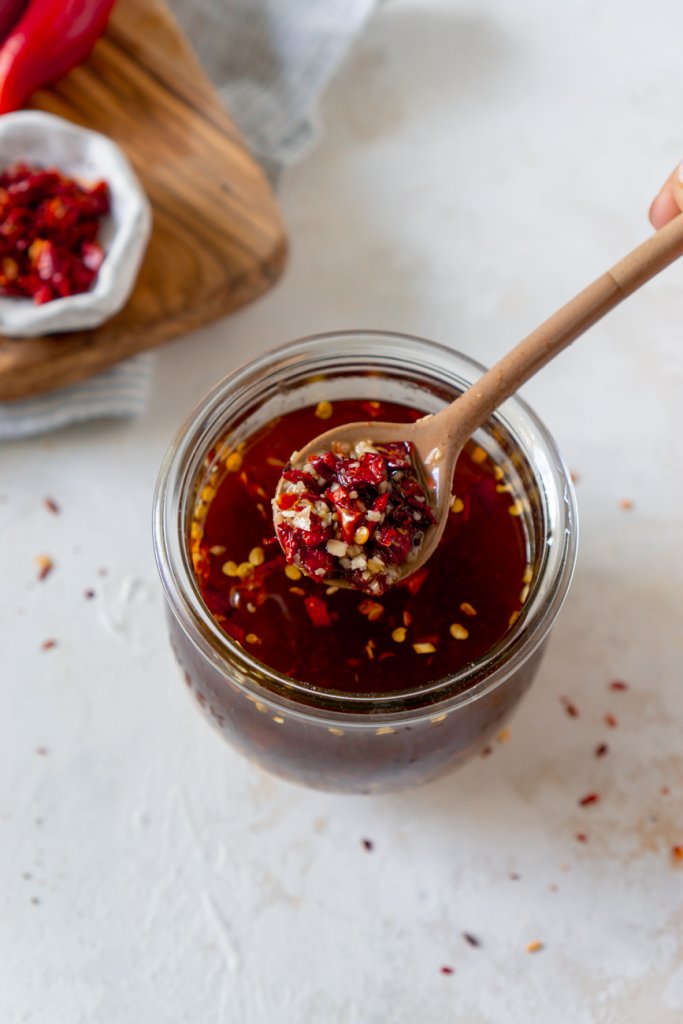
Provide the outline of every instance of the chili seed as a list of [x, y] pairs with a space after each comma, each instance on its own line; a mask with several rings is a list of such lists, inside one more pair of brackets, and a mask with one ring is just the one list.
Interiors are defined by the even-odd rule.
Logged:
[[228, 472], [237, 472], [241, 469], [243, 461], [241, 454], [237, 450], [228, 455], [225, 464]]
[[436, 649], [432, 643], [428, 642], [424, 642], [420, 643], [413, 643], [413, 649], [418, 655], [435, 653]]
[[296, 565], [292, 564], [287, 564], [285, 567], [285, 574], [290, 580], [295, 581], [301, 579], [302, 573]]
[[331, 402], [324, 400], [318, 403], [315, 410], [315, 416], [320, 419], [325, 420], [330, 419], [333, 414], [333, 407]]
[[393, 640], [397, 643], [401, 643], [405, 641], [407, 632], [404, 627], [398, 627], [394, 629], [391, 635]]
[[473, 606], [468, 602], [462, 602], [459, 607], [462, 612], [466, 615], [470, 617], [476, 616], [477, 613]]
[[256, 567], [260, 566], [264, 563], [265, 557], [263, 549], [259, 545], [250, 551], [248, 556], [248, 560], [251, 565]]
[[365, 544], [369, 538], [370, 534], [368, 528], [365, 526], [361, 526], [355, 531], [354, 536], [354, 543], [361, 545]]
[[469, 633], [467, 629], [459, 623], [454, 623], [449, 627], [449, 631], [452, 637], [457, 640], [464, 640], [469, 637]]

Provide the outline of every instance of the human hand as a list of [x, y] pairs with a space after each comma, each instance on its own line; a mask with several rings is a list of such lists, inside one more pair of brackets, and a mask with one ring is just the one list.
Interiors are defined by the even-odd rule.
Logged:
[[654, 228], [659, 229], [683, 211], [683, 163], [680, 163], [666, 181], [650, 206], [649, 218]]

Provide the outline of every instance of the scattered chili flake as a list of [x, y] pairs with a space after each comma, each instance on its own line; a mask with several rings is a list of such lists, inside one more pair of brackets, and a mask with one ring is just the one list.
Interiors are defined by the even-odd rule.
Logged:
[[670, 793], [670, 787], [667, 785], [665, 785], [660, 788], [660, 794], [663, 795], [669, 795]]
[[608, 744], [603, 742], [596, 746], [594, 753], [595, 753], [595, 756], [599, 758], [607, 755], [609, 751]]
[[588, 837], [586, 833], [581, 832], [577, 832], [579, 833], [576, 833], [576, 840], [582, 843], [586, 843], [588, 841]]
[[683, 845], [677, 845], [672, 846], [672, 857], [674, 862], [678, 863], [683, 862]]
[[87, 600], [91, 600], [95, 598], [96, 594], [94, 590], [89, 588], [84, 591], [84, 596]]
[[374, 845], [373, 841], [367, 838], [363, 838], [361, 841], [363, 847], [366, 851], [370, 852], [374, 849]]
[[616, 728], [618, 724], [616, 717], [610, 713], [606, 713], [604, 717], [605, 723], [611, 728]]
[[54, 567], [54, 561], [47, 555], [42, 554], [36, 557], [35, 561], [38, 568], [38, 580], [42, 581], [42, 580], [46, 579]]
[[319, 627], [328, 627], [332, 625], [332, 621], [325, 601], [315, 595], [310, 595], [305, 598], [304, 603], [305, 608], [314, 626]]
[[429, 573], [429, 569], [426, 567], [423, 568], [414, 573], [406, 579], [399, 585], [407, 590], [411, 596], [415, 596], [419, 591], [425, 582]]
[[633, 509], [635, 503], [630, 499], [625, 498], [619, 502], [620, 508], [627, 511]]
[[579, 805], [583, 807], [592, 805], [598, 803], [600, 800], [600, 796], [596, 793], [593, 792], [588, 794], [578, 800]]
[[609, 683], [609, 689], [616, 692], [625, 691], [629, 688], [627, 683], [621, 680], [614, 680]]
[[104, 257], [104, 251], [97, 241], [101, 218], [110, 212], [109, 186], [102, 181], [87, 185], [70, 178], [54, 168], [45, 168], [19, 163], [0, 173], [0, 236], [2, 240], [2, 256], [0, 260], [0, 292], [8, 296], [32, 298], [36, 305], [88, 291], [95, 281]]
[[561, 696], [560, 700], [565, 710], [566, 714], [570, 717], [575, 718], [579, 717], [579, 712], [576, 706], [569, 698], [565, 696]]
[[466, 942], [471, 946], [477, 948], [481, 947], [481, 943], [479, 939], [471, 933], [463, 932], [462, 935]]
[[447, 965], [443, 965], [440, 969], [441, 974], [446, 975], [453, 975], [454, 971], [453, 967]]
[[515, 872], [511, 872], [509, 875], [510, 880], [517, 881], [521, 880], [521, 876], [519, 873]]
[[44, 746], [40, 746], [36, 748], [36, 754], [40, 756], [46, 756], [48, 753], [48, 749]]
[[511, 734], [509, 729], [505, 728], [500, 730], [496, 737], [497, 742], [501, 744], [508, 742]]
[[544, 944], [537, 940], [535, 940], [527, 944], [526, 949], [527, 953], [535, 953], [544, 950]]
[[481, 749], [480, 756], [482, 757], [486, 757], [490, 756], [493, 752], [493, 748], [489, 745], [488, 745]]
[[41, 650], [45, 651], [53, 649], [57, 646], [57, 641], [53, 639], [47, 639], [42, 642], [41, 646]]
[[46, 497], [43, 502], [46, 509], [53, 514], [58, 515], [61, 511], [60, 507], [56, 501], [50, 497]]
[[371, 418], [376, 418], [380, 414], [381, 408], [381, 403], [373, 400], [361, 403], [361, 407], [366, 415]]
[[384, 611], [384, 607], [379, 603], [368, 598], [361, 601], [358, 606], [358, 611], [367, 618], [371, 622], [376, 621], [381, 617]]

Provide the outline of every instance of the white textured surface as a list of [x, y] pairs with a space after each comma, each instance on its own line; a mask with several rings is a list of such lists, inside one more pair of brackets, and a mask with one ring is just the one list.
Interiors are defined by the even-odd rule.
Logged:
[[91, 328], [106, 321], [122, 308], [132, 291], [151, 232], [152, 218], [150, 203], [127, 158], [119, 146], [106, 136], [56, 116], [38, 111], [19, 111], [0, 118], [0, 165], [4, 168], [18, 162], [47, 167], [56, 167], [68, 176], [88, 182], [105, 179], [110, 188], [111, 214], [103, 220], [99, 241], [106, 254], [94, 285], [89, 291], [37, 305], [30, 299], [0, 297], [0, 331], [13, 338]]
[[[683, 1017], [683, 871], [672, 864], [671, 846], [683, 842], [683, 780], [681, 686], [683, 595], [683, 484], [678, 453], [681, 426], [683, 266], [670, 269], [524, 389], [578, 473], [582, 536], [577, 576], [536, 686], [512, 722], [510, 741], [452, 778], [398, 797], [342, 798], [298, 789], [259, 773], [224, 746], [190, 705], [168, 651], [148, 535], [151, 492], [160, 457], [183, 412], [218, 377], [255, 351], [306, 332], [358, 325], [411, 331], [449, 342], [487, 362], [647, 234], [646, 207], [660, 181], [683, 155], [680, 96], [683, 9], [673, 1], [556, 5], [496, 0], [386, 4], [328, 98], [325, 142], [286, 182], [283, 199], [294, 248], [288, 277], [269, 297], [231, 320], [166, 347], [160, 355], [152, 408], [135, 424], [92, 425], [0, 448], [0, 504], [2, 664], [0, 683], [0, 1020], [5, 1024], [197, 1024], [528, 1024], [679, 1024]], [[56, 559], [53, 574], [38, 583], [33, 558], [44, 551]], [[581, 810], [576, 800], [595, 789], [600, 804]], [[574, 700], [581, 717], [567, 717], [560, 696]], [[41, 505], [48, 494], [62, 505], [57, 517]], [[615, 676], [631, 684], [624, 694], [607, 689]], [[605, 739], [611, 752], [596, 760], [593, 747]], [[524, 952], [532, 939], [546, 944], [538, 954]], [[461, 932], [477, 935], [482, 948], [468, 946]], [[618, 728], [605, 727], [604, 713], [617, 715]]]

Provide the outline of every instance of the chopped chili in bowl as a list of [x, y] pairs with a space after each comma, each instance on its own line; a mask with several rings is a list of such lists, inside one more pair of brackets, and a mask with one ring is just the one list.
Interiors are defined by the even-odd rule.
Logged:
[[273, 506], [276, 533], [288, 562], [295, 565], [316, 582], [329, 583], [342, 579], [355, 589], [377, 596], [382, 595], [398, 578], [398, 569], [416, 555], [426, 528], [435, 522], [428, 496], [419, 479], [414, 460], [414, 447], [411, 442], [398, 441], [375, 445], [367, 440], [354, 445], [335, 443], [330, 451], [309, 456], [302, 468], [285, 467]]
[[101, 219], [110, 212], [110, 198], [108, 184], [102, 180], [87, 184], [68, 177], [56, 168], [44, 168], [18, 163], [0, 173], [0, 294], [19, 298], [31, 298], [37, 305], [89, 291], [95, 281], [104, 258], [104, 251], [98, 240]]

